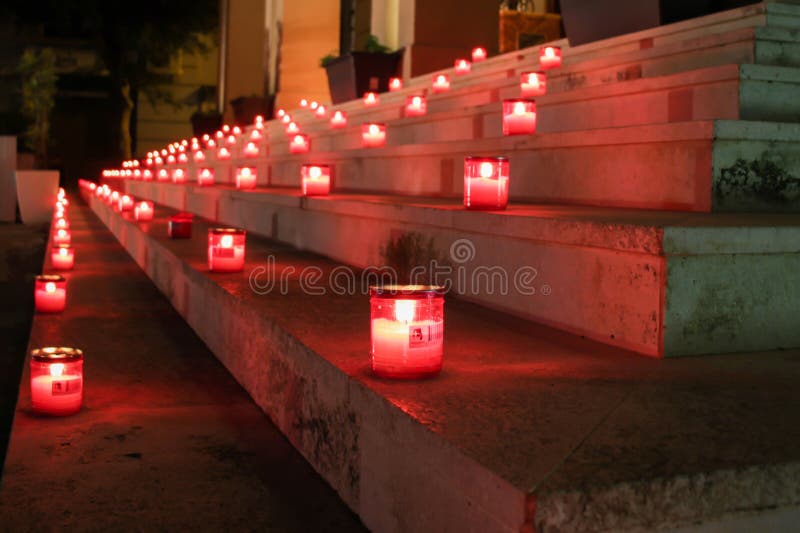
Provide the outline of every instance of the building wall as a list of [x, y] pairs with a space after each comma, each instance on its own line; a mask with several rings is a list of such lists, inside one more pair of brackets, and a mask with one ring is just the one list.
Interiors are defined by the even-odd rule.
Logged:
[[177, 75], [174, 83], [165, 88], [176, 102], [185, 104], [178, 108], [164, 102], [153, 106], [144, 94], [139, 96], [137, 115], [137, 155], [141, 156], [148, 151], [162, 147], [170, 142], [192, 136], [190, 117], [195, 110], [194, 96], [201, 85], [216, 86], [218, 81], [218, 49], [212, 37], [208, 36], [207, 43], [211, 49], [208, 54], [182, 54], [174, 60], [171, 69]]

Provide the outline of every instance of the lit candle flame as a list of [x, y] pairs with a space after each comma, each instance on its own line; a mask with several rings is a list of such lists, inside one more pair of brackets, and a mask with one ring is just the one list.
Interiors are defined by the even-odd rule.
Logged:
[[233, 236], [231, 235], [223, 235], [220, 240], [220, 246], [223, 248], [231, 248], [233, 245]]
[[414, 300], [395, 300], [395, 317], [397, 321], [408, 323], [414, 319], [416, 304]]
[[319, 179], [322, 173], [320, 167], [316, 166], [312, 166], [309, 170], [309, 175], [311, 179]]
[[493, 164], [489, 162], [482, 162], [479, 166], [479, 173], [480, 177], [485, 178], [491, 178], [494, 173]]
[[513, 114], [519, 116], [524, 115], [526, 112], [526, 106], [524, 102], [515, 102], [513, 108]]
[[61, 377], [63, 374], [65, 367], [66, 366], [62, 363], [54, 363], [50, 365], [50, 375], [53, 377]]
[[45, 285], [45, 292], [50, 293], [54, 293], [56, 290], [56, 284], [53, 282], [47, 282]]

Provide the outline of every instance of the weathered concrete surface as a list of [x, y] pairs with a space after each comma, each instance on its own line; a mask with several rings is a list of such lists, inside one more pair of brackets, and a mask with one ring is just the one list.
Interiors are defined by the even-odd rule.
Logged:
[[[229, 370], [370, 528], [379, 531], [518, 531], [522, 526], [544, 531], [669, 529], [753, 515], [768, 520], [770, 508], [796, 507], [800, 501], [798, 468], [800, 428], [799, 351], [757, 353], [697, 359], [653, 360], [604, 347], [458, 301], [448, 301], [445, 368], [440, 378], [421, 382], [394, 382], [377, 379], [368, 371], [368, 308], [366, 296], [311, 295], [301, 291], [299, 273], [306, 266], [318, 266], [325, 276], [338, 264], [248, 235], [248, 263], [244, 274], [209, 275], [204, 264], [206, 221], [196, 220], [195, 239], [175, 242], [165, 238], [165, 218], [171, 211], [158, 206], [154, 223], [136, 226], [93, 200], [94, 209]], [[248, 284], [248, 273], [274, 256], [277, 269], [295, 268], [284, 293], [255, 294]]]
[[31, 414], [26, 370], [23, 377], [10, 446], [0, 490], [0, 528], [4, 531], [72, 530], [85, 531], [361, 531], [364, 527], [265, 417], [93, 215], [75, 198], [69, 209], [76, 251], [76, 269], [68, 274], [68, 308], [62, 315], [35, 316], [30, 346], [60, 344], [78, 346], [85, 350], [85, 401], [81, 413], [67, 418], [42, 418]]
[[[303, 199], [296, 190], [273, 188], [237, 191], [229, 187], [201, 188], [127, 181], [126, 191], [148, 199], [178, 196], [163, 189], [186, 191], [185, 203], [167, 205], [311, 251], [360, 268], [381, 264], [380, 250], [397, 232], [418, 232], [434, 239], [443, 259], [452, 259], [450, 246], [461, 239], [468, 239], [470, 256], [450, 265], [464, 274], [464, 283], [454, 283], [454, 290], [468, 300], [613, 345], [655, 356], [669, 356], [771, 349], [800, 346], [800, 331], [791, 320], [800, 310], [793, 295], [800, 293], [800, 279], [795, 268], [800, 252], [800, 219], [797, 215], [709, 214], [518, 204], [498, 213], [466, 212], [456, 200], [355, 194]], [[477, 277], [489, 267], [499, 267], [506, 273], [507, 291], [498, 280]], [[531, 293], [514, 284], [530, 267], [536, 270]]]

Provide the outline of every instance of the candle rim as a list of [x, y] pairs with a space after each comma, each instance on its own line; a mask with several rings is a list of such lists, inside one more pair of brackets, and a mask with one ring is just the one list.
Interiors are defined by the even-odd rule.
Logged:
[[246, 235], [246, 230], [238, 228], [231, 228], [215, 227], [208, 230], [210, 235]]
[[465, 156], [465, 162], [500, 162], [498, 163], [507, 162], [509, 160], [507, 156]]
[[387, 284], [389, 285], [370, 286], [369, 289], [370, 296], [382, 297], [391, 299], [404, 298], [422, 299], [431, 298], [443, 297], [446, 291], [443, 286], [431, 285]]
[[52, 346], [50, 347], [46, 347], [33, 349], [30, 353], [32, 360], [43, 363], [56, 362], [73, 362], [83, 360], [83, 354], [82, 350], [76, 348], [60, 346], [56, 347]]
[[42, 283], [51, 282], [57, 283], [66, 282], [66, 278], [60, 275], [52, 274], [45, 274], [41, 275], [38, 275], [34, 278], [37, 283], [42, 282]]

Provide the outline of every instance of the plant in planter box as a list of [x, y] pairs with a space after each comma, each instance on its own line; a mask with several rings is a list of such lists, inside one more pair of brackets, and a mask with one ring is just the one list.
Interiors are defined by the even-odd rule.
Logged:
[[254, 94], [249, 96], [244, 96], [238, 97], [230, 101], [234, 114], [234, 123], [241, 126], [246, 126], [253, 123], [257, 115], [260, 115], [266, 119], [272, 118], [274, 111], [275, 94], [264, 96]]
[[211, 134], [218, 130], [222, 124], [222, 114], [217, 110], [216, 97], [216, 86], [203, 85], [193, 92], [184, 103], [196, 105], [196, 110], [190, 117], [194, 137], [200, 137], [206, 133]]
[[38, 169], [47, 165], [47, 152], [50, 130], [50, 115], [55, 104], [55, 98], [57, 78], [55, 67], [56, 58], [54, 52], [49, 49], [36, 50], [28, 49], [23, 54], [18, 68], [22, 82], [22, 113], [29, 123], [24, 134], [25, 143], [35, 153], [35, 163]]
[[326, 69], [332, 102], [336, 104], [361, 97], [365, 92], [370, 91], [382, 92], [388, 90], [388, 82], [390, 78], [399, 74], [403, 53], [402, 49], [393, 52], [387, 47], [379, 43], [377, 37], [371, 35], [367, 41], [363, 51], [354, 51], [338, 57], [330, 54], [320, 59], [320, 65]]

